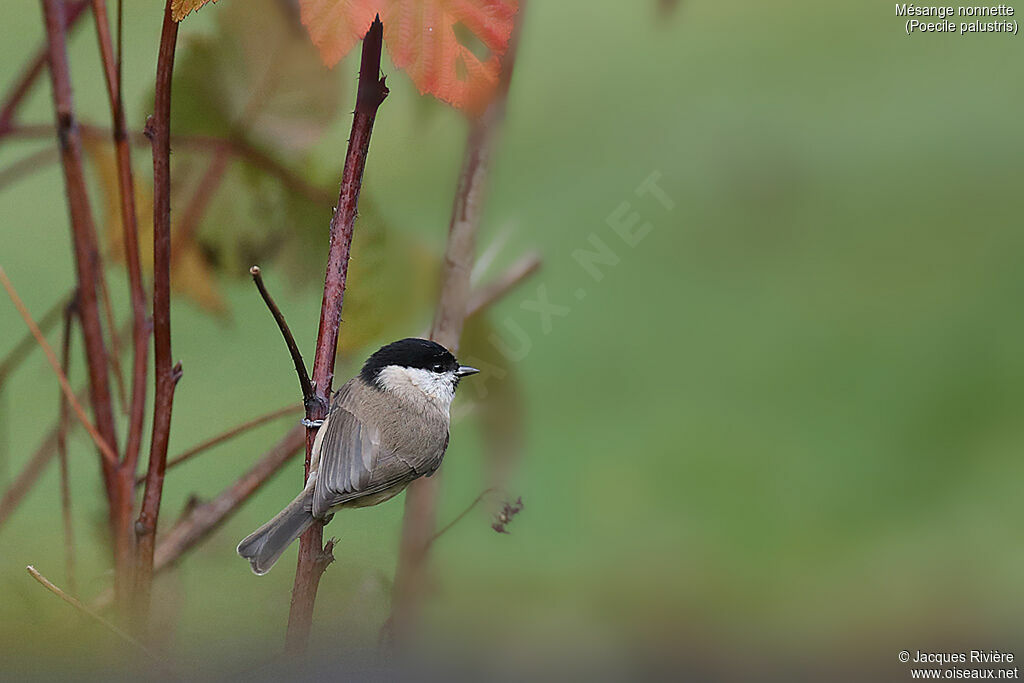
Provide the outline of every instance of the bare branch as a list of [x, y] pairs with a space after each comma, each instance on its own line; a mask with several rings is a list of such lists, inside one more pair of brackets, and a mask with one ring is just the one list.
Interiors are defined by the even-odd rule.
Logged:
[[212, 500], [193, 507], [161, 538], [155, 552], [154, 569], [160, 571], [175, 563], [181, 556], [200, 542], [221, 525], [247, 500], [287, 463], [302, 446], [305, 440], [306, 429], [299, 424], [291, 429], [238, 480]]
[[266, 288], [262, 276], [260, 267], [254, 265], [249, 269], [260, 294], [275, 320], [284, 338], [293, 362], [299, 381], [304, 405], [309, 409], [314, 398], [314, 391], [303, 360], [293, 335], [280, 310]]
[[481, 492], [473, 502], [451, 521], [429, 539], [427, 543], [427, 549], [465, 517], [486, 497], [491, 494], [498, 492], [498, 489], [492, 487]]
[[[0, 110], [0, 138], [11, 129], [16, 112], [47, 64], [48, 56], [48, 45], [44, 44], [39, 49], [36, 54], [24, 67], [21, 75], [14, 83], [3, 99], [3, 104]], [[88, 0], [80, 0], [74, 3], [68, 3], [64, 5], [65, 19], [67, 30], [71, 29], [77, 22], [88, 5]]]
[[[202, 442], [167, 461], [166, 470], [169, 470], [193, 458], [209, 449], [244, 433], [252, 429], [284, 416], [301, 413], [302, 408], [298, 405], [289, 405], [247, 421], [227, 431]], [[140, 485], [145, 482], [145, 477], [139, 477], [136, 481], [136, 485]]]
[[[129, 409], [129, 427], [124, 457], [124, 466], [128, 473], [120, 475], [130, 478], [134, 476], [140, 451], [145, 411], [149, 338], [149, 324], [145, 291], [142, 278], [130, 143], [124, 110], [121, 82], [122, 2], [118, 0], [117, 13], [117, 52], [115, 56], [111, 38], [105, 0], [91, 0], [102, 61], [112, 123], [111, 136], [115, 145], [122, 229], [132, 311], [132, 341], [133, 351], [131, 403]], [[116, 332], [110, 322], [110, 328], [115, 351], [114, 358], [117, 363], [114, 367], [124, 405], [124, 382], [120, 367]]]
[[[330, 224], [330, 243], [312, 378], [315, 390], [314, 399], [307, 404], [307, 418], [312, 421], [326, 418], [331, 389], [352, 238], [365, 165], [377, 110], [388, 94], [385, 79], [380, 77], [383, 26], [377, 16], [363, 40], [356, 104], [337, 205]], [[320, 578], [331, 557], [331, 543], [326, 550], [323, 546], [323, 523], [314, 523], [300, 538], [299, 558], [293, 587], [285, 649], [289, 654], [302, 654], [307, 648], [315, 600]], [[315, 429], [308, 429], [304, 475], [308, 478]]]
[[469, 318], [483, 311], [502, 298], [537, 271], [543, 263], [539, 254], [531, 253], [522, 257], [511, 266], [500, 276], [493, 281], [473, 292], [466, 309], [465, 318]]
[[137, 618], [143, 621], [148, 613], [152, 581], [155, 538], [161, 502], [175, 386], [181, 375], [181, 364], [173, 365], [171, 349], [170, 303], [171, 226], [170, 208], [170, 126], [172, 77], [178, 25], [172, 18], [172, 0], [167, 0], [157, 62], [154, 111], [147, 125], [153, 144], [154, 190], [154, 259], [153, 282], [154, 369], [156, 380], [152, 436], [145, 488], [140, 513], [136, 523], [135, 612]]
[[66, 376], [62, 371], [58, 359], [17, 293], [2, 267], [0, 267], [0, 283], [4, 287], [19, 313], [43, 350], [49, 362], [57, 377], [63, 391], [75, 412], [79, 420], [87, 430], [106, 461], [116, 467], [117, 463], [117, 456], [115, 452], [89, 420], [70, 386]]

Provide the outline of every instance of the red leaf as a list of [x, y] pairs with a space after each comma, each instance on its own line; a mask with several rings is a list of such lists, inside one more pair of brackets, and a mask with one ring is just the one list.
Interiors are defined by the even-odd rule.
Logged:
[[[479, 112], [489, 100], [498, 81], [500, 58], [507, 48], [518, 6], [518, 0], [300, 0], [302, 20], [326, 64], [333, 66], [361, 40], [378, 13], [384, 25], [384, 37], [394, 65], [407, 72], [421, 93], [429, 93], [457, 107], [473, 112]], [[478, 41], [488, 53], [482, 60], [460, 38], [457, 27]]]

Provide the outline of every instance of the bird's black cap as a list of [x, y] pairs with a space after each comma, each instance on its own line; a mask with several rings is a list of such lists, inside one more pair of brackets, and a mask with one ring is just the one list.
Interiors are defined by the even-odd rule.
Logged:
[[391, 365], [444, 372], [457, 372], [460, 366], [453, 355], [444, 347], [436, 342], [419, 338], [406, 338], [384, 346], [368, 358], [360, 373], [362, 380], [370, 385], [374, 384], [381, 370]]

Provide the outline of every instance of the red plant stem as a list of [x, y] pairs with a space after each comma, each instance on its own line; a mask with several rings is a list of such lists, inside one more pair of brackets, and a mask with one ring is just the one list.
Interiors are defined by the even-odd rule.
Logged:
[[[499, 84], [493, 100], [480, 118], [471, 122], [463, 164], [455, 196], [442, 275], [442, 289], [429, 338], [457, 352], [470, 298], [470, 278], [474, 257], [476, 236], [483, 212], [484, 196], [491, 154], [504, 112], [514, 64], [519, 32], [525, 7], [522, 2], [516, 21], [516, 26], [503, 59]], [[420, 607], [427, 584], [428, 550], [436, 529], [437, 501], [440, 478], [437, 472], [433, 477], [416, 479], [407, 489], [398, 561], [392, 595], [392, 609], [388, 624], [391, 638], [400, 645], [411, 638], [418, 622]]]
[[[122, 468], [128, 471], [122, 477], [133, 478], [140, 450], [145, 412], [149, 335], [149, 322], [142, 276], [138, 238], [138, 230], [130, 144], [125, 117], [121, 87], [121, 69], [120, 52], [115, 56], [110, 31], [105, 0], [92, 0], [92, 5], [112, 120], [112, 136], [116, 154], [122, 229], [132, 311], [133, 358], [131, 399], [129, 411], [129, 427]], [[118, 26], [120, 30], [122, 5], [118, 0]]]
[[152, 436], [145, 489], [139, 517], [136, 523], [137, 551], [135, 594], [135, 614], [142, 624], [148, 612], [152, 582], [155, 541], [166, 464], [174, 389], [181, 374], [181, 365], [172, 365], [170, 315], [171, 221], [170, 210], [170, 126], [172, 74], [178, 27], [171, 14], [172, 0], [167, 0], [166, 4], [157, 63], [154, 112], [147, 125], [153, 145], [154, 209], [154, 244], [153, 299], [155, 394]]
[[[37, 53], [25, 66], [20, 77], [13, 84], [3, 99], [3, 104], [0, 110], [0, 137], [2, 137], [11, 129], [16, 112], [46, 65], [49, 57], [49, 46], [45, 44], [39, 48]], [[69, 3], [62, 5], [65, 18], [64, 23], [68, 31], [75, 25], [88, 5], [88, 0], [80, 0], [75, 3]]]
[[[377, 110], [388, 94], [385, 79], [380, 77], [380, 69], [383, 27], [378, 16], [364, 38], [355, 111], [342, 177], [338, 202], [330, 224], [330, 243], [315, 357], [313, 363], [312, 380], [315, 386], [314, 400], [307, 403], [307, 419], [318, 420], [326, 417], [329, 404], [351, 243], [359, 196], [370, 141]], [[322, 546], [323, 524], [315, 523], [301, 536], [299, 554], [290, 608], [285, 650], [290, 654], [302, 654], [307, 648], [316, 595], [320, 578], [331, 558]], [[309, 476], [310, 456], [317, 429], [308, 429], [306, 441], [305, 476]]]
[[[262, 425], [285, 416], [300, 412], [302, 406], [294, 405], [289, 405], [266, 414], [256, 417], [202, 442], [175, 457], [167, 460], [165, 472], [192, 459], [210, 449]], [[142, 485], [145, 481], [145, 477], [139, 477], [135, 485]]]
[[[66, 29], [63, 5], [56, 0], [42, 0], [47, 37], [50, 72], [56, 118], [56, 128], [70, 213], [79, 297], [79, 320], [84, 341], [90, 389], [90, 400], [97, 428], [104, 443], [117, 453], [117, 438], [109, 384], [108, 360], [97, 298], [99, 289], [98, 280], [103, 277], [84, 173], [81, 140], [73, 110], [71, 80], [66, 45]], [[131, 487], [118, 486], [115, 474], [117, 464], [106, 457], [101, 460], [108, 500], [110, 521], [114, 543], [115, 585], [122, 596], [130, 583], [131, 562]]]
[[276, 322], [289, 350], [298, 378], [303, 399], [303, 405], [307, 405], [314, 400], [314, 390], [310, 379], [307, 373], [300, 351], [288, 324], [276, 303], [264, 284], [260, 267], [255, 265], [250, 268], [250, 272], [260, 294]]
[[247, 472], [234, 483], [211, 501], [197, 505], [187, 512], [172, 528], [162, 535], [155, 552], [154, 571], [160, 571], [172, 565], [185, 553], [199, 543], [220, 526], [247, 500], [290, 460], [304, 444], [306, 429], [299, 424], [291, 429]]
[[[67, 397], [61, 392], [59, 407], [59, 417], [57, 437], [57, 444], [60, 480], [60, 494], [62, 517], [64, 531], [66, 579], [69, 590], [72, 595], [77, 594], [74, 528], [71, 513], [71, 497], [67, 445], [67, 433], [69, 425], [69, 403]], [[70, 367], [70, 346], [76, 304], [72, 301], [65, 306], [62, 342], [61, 367], [66, 377]]]

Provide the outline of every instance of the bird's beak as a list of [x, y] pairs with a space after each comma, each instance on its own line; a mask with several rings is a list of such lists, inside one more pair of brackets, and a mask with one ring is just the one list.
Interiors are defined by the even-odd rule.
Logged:
[[467, 376], [471, 375], [476, 374], [481, 371], [477, 369], [469, 366], [460, 366], [456, 372], [456, 376], [461, 378]]

